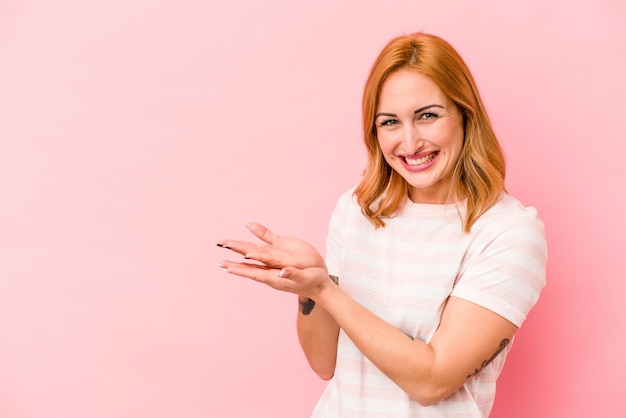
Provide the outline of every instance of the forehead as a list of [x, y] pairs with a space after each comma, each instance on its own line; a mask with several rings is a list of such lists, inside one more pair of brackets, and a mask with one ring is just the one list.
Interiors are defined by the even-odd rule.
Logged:
[[443, 104], [447, 103], [447, 98], [441, 90], [431, 78], [417, 71], [408, 69], [401, 69], [389, 75], [382, 85], [379, 97], [379, 107], [410, 105], [422, 105], [434, 103]]

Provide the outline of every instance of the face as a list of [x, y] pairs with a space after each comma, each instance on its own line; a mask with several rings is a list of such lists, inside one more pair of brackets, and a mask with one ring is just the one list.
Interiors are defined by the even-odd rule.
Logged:
[[409, 183], [409, 196], [415, 203], [448, 203], [452, 182], [452, 175], [463, 145], [464, 135], [462, 116], [454, 103], [450, 101], [430, 78], [414, 70], [403, 69], [391, 74], [383, 84], [381, 89], [375, 122], [378, 141], [385, 159], [390, 166]]

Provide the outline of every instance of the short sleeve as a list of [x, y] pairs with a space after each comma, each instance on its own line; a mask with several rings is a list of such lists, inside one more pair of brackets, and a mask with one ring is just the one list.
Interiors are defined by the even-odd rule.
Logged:
[[487, 220], [484, 233], [478, 235], [479, 244], [475, 252], [464, 263], [451, 295], [475, 303], [500, 315], [519, 327], [535, 304], [546, 281], [545, 273], [547, 260], [547, 246], [544, 226], [534, 208], [525, 208], [525, 210], [516, 216], [506, 219], [500, 218]]
[[343, 243], [343, 235], [347, 226], [345, 221], [346, 217], [347, 206], [352, 198], [352, 190], [341, 195], [336, 204], [331, 216], [328, 229], [326, 244], [325, 261], [329, 274], [334, 276], [341, 277], [341, 261], [342, 253], [345, 249]]

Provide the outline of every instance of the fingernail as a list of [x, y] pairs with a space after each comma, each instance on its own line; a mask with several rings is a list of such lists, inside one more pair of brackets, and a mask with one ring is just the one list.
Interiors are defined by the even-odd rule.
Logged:
[[224, 265], [221, 263], [217, 263], [217, 266], [221, 268], [223, 271], [228, 272], [228, 268]]
[[250, 257], [246, 256], [242, 257], [245, 259], [250, 259]]
[[215, 244], [219, 247], [224, 247], [224, 245], [220, 243]]
[[278, 274], [280, 278], [285, 278], [289, 276], [289, 272], [287, 270], [283, 269], [278, 273], [280, 274]]

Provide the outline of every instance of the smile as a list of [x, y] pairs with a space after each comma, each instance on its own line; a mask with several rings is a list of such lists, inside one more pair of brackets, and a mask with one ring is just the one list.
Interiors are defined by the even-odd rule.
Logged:
[[439, 152], [437, 151], [427, 155], [420, 158], [415, 158], [403, 157], [406, 163], [410, 166], [419, 166], [429, 162], [436, 158]]

